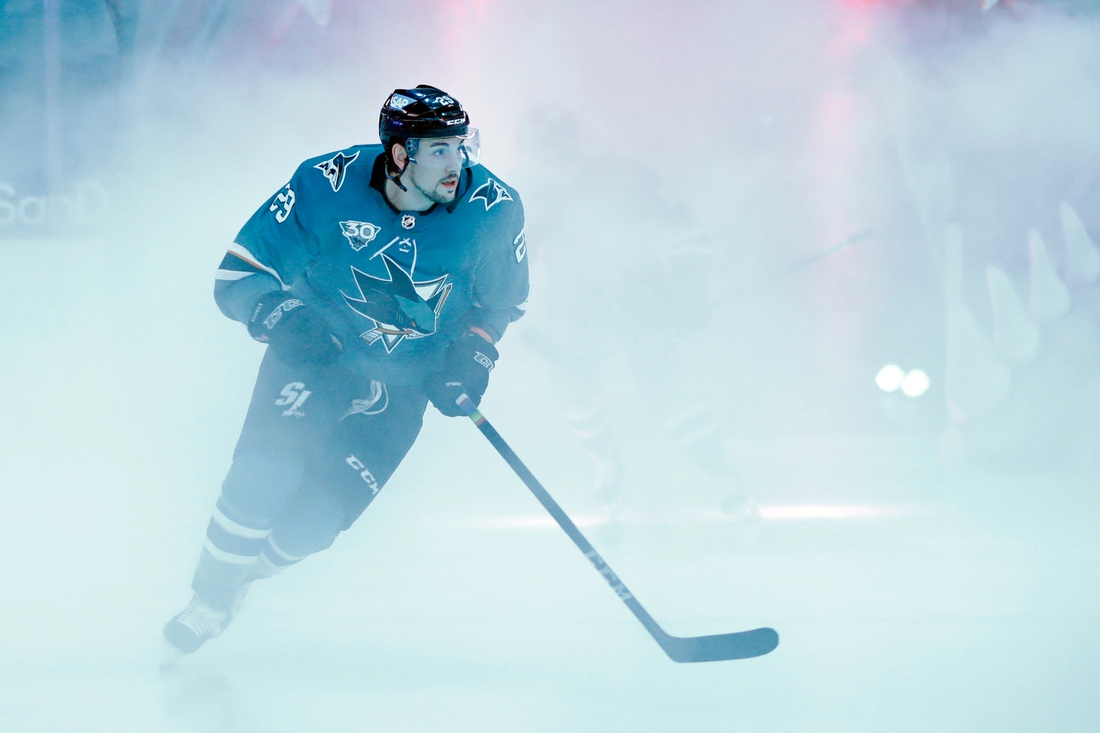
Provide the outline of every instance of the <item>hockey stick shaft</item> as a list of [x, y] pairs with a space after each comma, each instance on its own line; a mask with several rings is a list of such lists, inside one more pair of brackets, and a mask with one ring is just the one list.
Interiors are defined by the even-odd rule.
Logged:
[[495, 429], [485, 418], [466, 395], [461, 395], [456, 402], [584, 555], [670, 658], [678, 662], [692, 662], [753, 657], [768, 653], [778, 644], [778, 637], [772, 629], [758, 629], [748, 632], [705, 637], [685, 638], [671, 636], [660, 627], [612, 570], [572, 521]]

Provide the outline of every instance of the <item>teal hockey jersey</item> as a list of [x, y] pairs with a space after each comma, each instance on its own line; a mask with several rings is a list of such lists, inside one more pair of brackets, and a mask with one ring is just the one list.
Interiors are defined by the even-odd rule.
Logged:
[[260, 296], [273, 290], [286, 290], [323, 314], [346, 348], [337, 365], [381, 382], [414, 386], [437, 369], [445, 348], [471, 326], [478, 326], [498, 341], [508, 324], [521, 317], [529, 288], [523, 209], [518, 193], [481, 165], [463, 171], [455, 200], [423, 212], [398, 212], [382, 194], [385, 178], [383, 146], [366, 144], [305, 161], [283, 188], [271, 197], [246, 223], [224, 257], [216, 274], [215, 299], [224, 314], [246, 324]]

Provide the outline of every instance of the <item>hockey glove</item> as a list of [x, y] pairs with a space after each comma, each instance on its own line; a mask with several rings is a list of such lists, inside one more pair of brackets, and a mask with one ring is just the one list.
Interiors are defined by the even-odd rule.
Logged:
[[324, 366], [333, 363], [343, 350], [342, 344], [332, 332], [325, 320], [298, 298], [281, 291], [273, 291], [262, 296], [254, 309], [247, 327], [250, 334], [254, 339], [266, 343], [278, 359], [288, 365], [301, 366], [313, 365]]
[[450, 345], [444, 355], [442, 370], [428, 379], [425, 384], [425, 392], [439, 411], [447, 416], [459, 416], [463, 414], [456, 401], [460, 395], [466, 394], [474, 404], [478, 405], [487, 387], [490, 372], [499, 356], [497, 349], [484, 338], [473, 332], [469, 331]]

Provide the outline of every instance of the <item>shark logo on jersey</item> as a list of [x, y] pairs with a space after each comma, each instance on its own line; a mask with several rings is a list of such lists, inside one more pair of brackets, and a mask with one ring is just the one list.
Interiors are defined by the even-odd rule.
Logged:
[[358, 252], [374, 240], [382, 227], [366, 222], [352, 221], [339, 221], [342, 232], [349, 242], [352, 248]]
[[487, 212], [494, 206], [504, 201], [512, 201], [514, 200], [502, 184], [490, 178], [483, 184], [473, 191], [468, 201], [471, 203], [478, 200], [484, 201], [485, 209]]
[[[367, 269], [373, 269], [377, 274], [369, 274], [352, 265], [351, 269], [357, 292], [354, 296], [341, 291], [347, 305], [356, 313], [372, 322], [372, 327], [359, 336], [370, 344], [381, 341], [387, 353], [391, 353], [405, 338], [414, 339], [432, 335], [436, 330], [438, 317], [453, 286], [447, 282], [447, 275], [425, 281], [415, 281], [413, 275], [416, 257], [415, 240], [396, 237], [368, 258]], [[407, 270], [386, 252], [392, 245], [396, 254], [411, 255], [411, 265]]]
[[322, 162], [314, 166], [314, 167], [322, 172], [329, 181], [334, 192], [338, 192], [343, 184], [347, 167], [357, 159], [360, 151], [356, 151], [352, 156], [346, 156], [341, 152], [337, 153], [333, 158]]

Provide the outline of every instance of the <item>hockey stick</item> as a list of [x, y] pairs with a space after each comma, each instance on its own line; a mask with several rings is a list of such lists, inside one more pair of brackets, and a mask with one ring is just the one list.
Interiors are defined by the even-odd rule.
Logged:
[[848, 248], [872, 238], [876, 232], [871, 228], [867, 228], [849, 236], [840, 242], [824, 250], [792, 263], [776, 272], [773, 276], [779, 276], [792, 274]]
[[575, 544], [672, 660], [679, 663], [716, 661], [757, 657], [771, 652], [778, 646], [778, 634], [772, 628], [760, 628], [742, 632], [694, 637], [678, 637], [667, 634], [653, 619], [596, 551], [570, 519], [467, 396], [463, 394], [457, 400], [458, 404]]

